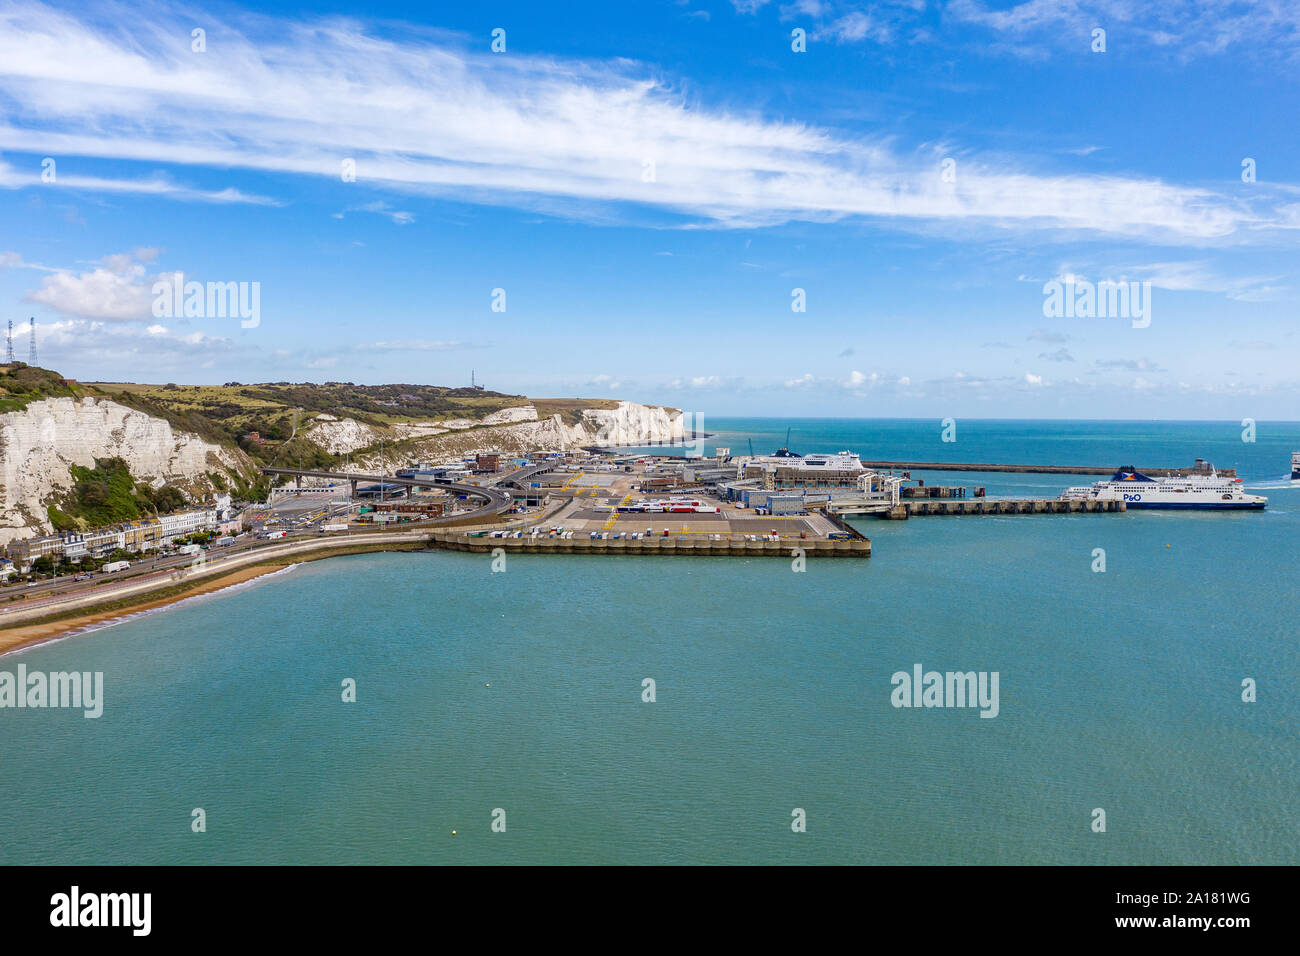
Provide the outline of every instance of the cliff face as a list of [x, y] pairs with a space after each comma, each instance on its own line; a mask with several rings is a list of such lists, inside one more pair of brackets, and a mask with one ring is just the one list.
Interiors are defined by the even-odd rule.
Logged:
[[158, 486], [171, 483], [197, 498], [213, 490], [207, 472], [226, 474], [227, 467], [244, 476], [254, 476], [256, 468], [243, 452], [212, 444], [192, 434], [175, 430], [169, 422], [103, 399], [56, 398], [32, 403], [24, 410], [0, 415], [0, 546], [12, 540], [51, 532], [45, 506], [71, 489], [70, 465], [93, 467], [96, 458], [119, 457], [126, 462], [135, 478]]
[[[360, 461], [373, 461], [374, 465], [409, 464], [405, 459], [430, 460], [445, 456], [485, 453], [521, 454], [536, 450], [568, 450], [585, 446], [628, 445], [681, 441], [684, 437], [684, 416], [680, 410], [621, 401], [614, 409], [581, 409], [579, 422], [568, 426], [558, 414], [540, 420], [535, 406], [514, 407], [495, 412], [478, 421], [455, 419], [393, 425], [386, 436], [360, 422], [320, 415], [306, 435], [330, 453], [341, 454], [368, 449]], [[380, 462], [374, 448], [381, 436], [410, 443], [385, 455], [386, 462]]]
[[584, 409], [582, 423], [578, 427], [591, 438], [575, 443], [593, 445], [635, 445], [650, 442], [676, 442], [685, 439], [684, 415], [680, 410], [648, 406], [630, 402], [620, 402], [616, 409]]

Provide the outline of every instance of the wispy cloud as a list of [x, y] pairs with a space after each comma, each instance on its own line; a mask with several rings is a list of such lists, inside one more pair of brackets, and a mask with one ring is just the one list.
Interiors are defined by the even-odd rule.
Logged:
[[[0, 160], [0, 189], [13, 189], [35, 186], [52, 189], [79, 190], [102, 193], [135, 195], [214, 204], [242, 204], [272, 206], [283, 205], [278, 201], [268, 197], [246, 193], [234, 187], [217, 190], [204, 190], [176, 183], [160, 172], [144, 179], [121, 179], [60, 173], [56, 163], [54, 180], [47, 182], [41, 179], [42, 168], [22, 169]], [[0, 75], [4, 68], [0, 64]]]
[[[353, 20], [296, 21], [249, 17], [244, 36], [228, 28], [210, 36], [207, 54], [189, 51], [190, 14], [151, 5], [148, 17], [124, 17], [120, 7], [74, 15], [27, 0], [0, 2], [0, 148], [36, 155], [67, 155], [334, 178], [344, 190], [370, 187], [601, 217], [647, 209], [684, 217], [685, 224], [743, 227], [796, 220], [825, 221], [856, 217], [925, 224], [1119, 234], [1168, 244], [1260, 239], [1271, 228], [1296, 228], [1297, 217], [1274, 208], [1274, 194], [1261, 188], [1247, 198], [1148, 177], [1099, 176], [1055, 171], [1035, 173], [1030, 159], [965, 157], [956, 183], [942, 183], [931, 147], [901, 150], [886, 140], [851, 138], [816, 126], [711, 108], [682, 97], [676, 84], [643, 65], [470, 52], [445, 37], [414, 33], [391, 39]], [[356, 183], [341, 181], [343, 160], [355, 161]], [[653, 182], [641, 176], [647, 159], [655, 163]], [[241, 194], [220, 192], [233, 201], [255, 201]]]
[[392, 352], [428, 351], [448, 351], [475, 347], [459, 341], [422, 340], [416, 339], [404, 339], [402, 340], [380, 341], [358, 345], [359, 349], [365, 351]]
[[1101, 27], [1129, 48], [1161, 49], [1182, 60], [1236, 51], [1252, 54], [1276, 50], [1289, 59], [1300, 49], [1300, 7], [1286, 0], [1162, 0], [1158, 3], [1136, 3], [1132, 0], [1029, 0], [996, 7], [984, 0], [951, 0], [944, 13], [955, 22], [985, 28], [1008, 40], [1005, 48], [1028, 55], [1068, 45], [1087, 53], [1091, 29]]

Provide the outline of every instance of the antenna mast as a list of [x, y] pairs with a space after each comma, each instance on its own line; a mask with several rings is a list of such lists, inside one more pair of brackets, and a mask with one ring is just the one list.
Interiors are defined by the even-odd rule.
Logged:
[[7, 356], [6, 360], [8, 364], [15, 364], [15, 358], [13, 344], [13, 322], [9, 319], [7, 333]]
[[37, 366], [37, 350], [36, 329], [34, 317], [29, 317], [29, 324], [30, 333], [29, 342], [29, 359], [28, 364], [32, 366]]

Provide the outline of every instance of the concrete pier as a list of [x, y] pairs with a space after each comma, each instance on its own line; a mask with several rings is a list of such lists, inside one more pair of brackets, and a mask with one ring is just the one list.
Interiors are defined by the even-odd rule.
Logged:
[[840, 517], [860, 517], [871, 516], [891, 520], [905, 520], [912, 516], [948, 515], [1013, 515], [1091, 513], [1114, 513], [1126, 511], [1126, 503], [1119, 501], [1041, 499], [950, 499], [937, 498], [933, 499], [905, 499], [894, 505], [887, 501], [869, 500], [834, 503], [834, 514]]
[[[863, 459], [861, 465], [875, 470], [892, 471], [916, 471], [989, 472], [1111, 476], [1118, 470], [1116, 466], [1025, 465], [1015, 464], [941, 462], [870, 461]], [[1206, 473], [1193, 468], [1150, 468], [1140, 467], [1136, 470], [1150, 477], [1181, 477], [1191, 474]], [[1225, 477], [1236, 477], [1235, 469], [1218, 469], [1218, 475]]]
[[807, 539], [763, 540], [726, 539], [716, 540], [705, 537], [645, 537], [638, 539], [593, 539], [586, 537], [565, 538], [527, 535], [519, 538], [476, 537], [447, 530], [434, 530], [428, 538], [429, 547], [479, 553], [490, 553], [499, 548], [508, 554], [659, 555], [767, 557], [791, 558], [795, 549], [801, 549], [806, 557], [870, 557], [871, 541], [863, 537], [847, 540]]
[[900, 507], [906, 510], [908, 516], [951, 515], [1011, 515], [1034, 514], [1098, 513], [1113, 513], [1126, 511], [1126, 504], [1122, 501], [1038, 499], [995, 500], [987, 499], [945, 500], [924, 499], [903, 501]]

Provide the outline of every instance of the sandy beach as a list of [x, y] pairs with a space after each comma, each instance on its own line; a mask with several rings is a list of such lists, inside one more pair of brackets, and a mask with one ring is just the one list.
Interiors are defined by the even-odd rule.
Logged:
[[213, 579], [196, 582], [191, 587], [164, 597], [143, 600], [129, 606], [87, 612], [57, 620], [16, 626], [0, 631], [0, 655], [61, 637], [119, 618], [162, 607], [198, 596], [214, 592], [281, 570], [292, 562], [277, 565], [260, 565], [237, 569]]

